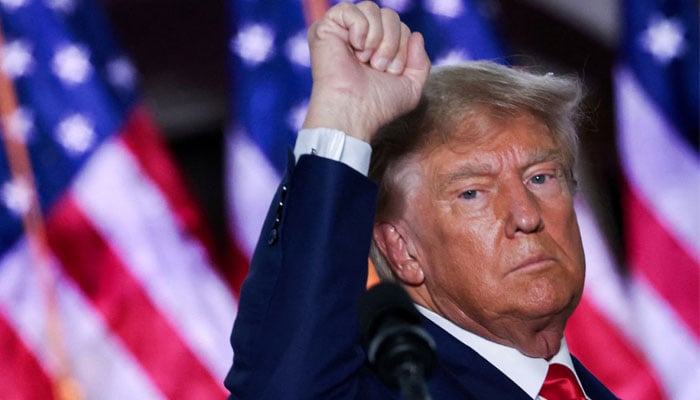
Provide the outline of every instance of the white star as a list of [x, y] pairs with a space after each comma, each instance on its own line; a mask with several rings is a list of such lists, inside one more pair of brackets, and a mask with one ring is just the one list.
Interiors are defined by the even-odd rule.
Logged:
[[30, 133], [34, 126], [34, 117], [32, 112], [26, 108], [20, 107], [7, 117], [7, 121], [10, 133], [14, 139], [26, 144], [28, 141]]
[[426, 0], [424, 4], [425, 9], [430, 12], [434, 14], [450, 18], [455, 18], [461, 15], [464, 11], [464, 3], [460, 0]]
[[289, 39], [286, 44], [286, 54], [289, 59], [294, 62], [305, 67], [310, 67], [310, 55], [306, 32], [300, 32]]
[[294, 132], [298, 132], [301, 128], [308, 109], [308, 98], [299, 104], [298, 104], [291, 108], [288, 114], [287, 118], [287, 122], [289, 126]]
[[643, 48], [653, 55], [656, 60], [663, 64], [667, 64], [673, 59], [680, 56], [685, 51], [684, 26], [680, 21], [674, 18], [665, 18], [657, 15], [651, 18], [648, 27], [641, 35], [640, 40]]
[[27, 75], [31, 70], [34, 64], [34, 61], [32, 57], [32, 49], [31, 45], [28, 41], [19, 39], [9, 42], [0, 50], [0, 65], [7, 76], [13, 79]]
[[80, 114], [74, 114], [60, 122], [57, 128], [57, 137], [59, 142], [69, 153], [77, 155], [83, 153], [92, 147], [95, 141], [95, 133], [92, 121]]
[[11, 181], [7, 182], [2, 186], [2, 190], [0, 192], [0, 197], [4, 205], [16, 215], [21, 216], [25, 214], [29, 211], [31, 206], [32, 193], [29, 183], [24, 179], [16, 178]]
[[56, 11], [62, 12], [66, 14], [71, 14], [75, 10], [76, 6], [76, 0], [46, 0], [45, 2], [48, 7]]
[[257, 24], [253, 24], [244, 27], [240, 30], [235, 38], [231, 40], [230, 49], [240, 56], [245, 63], [254, 66], [262, 63], [268, 60], [274, 53], [273, 44], [274, 46], [274, 31], [265, 25]]
[[387, 7], [392, 9], [398, 13], [403, 13], [413, 6], [411, 0], [382, 0], [380, 2], [383, 7]]
[[435, 66], [456, 64], [470, 59], [471, 58], [469, 54], [466, 50], [462, 49], [451, 49], [448, 53], [441, 56], [437, 57], [434, 63]]
[[119, 57], [110, 61], [106, 66], [108, 79], [111, 84], [117, 87], [128, 89], [133, 89], [136, 79], [137, 74], [136, 70], [129, 60], [125, 57]]
[[13, 11], [28, 4], [29, 0], [0, 0], [0, 4], [5, 8], [10, 11]]
[[54, 55], [52, 62], [52, 69], [55, 74], [66, 83], [70, 85], [83, 83], [88, 79], [92, 72], [92, 66], [89, 60], [90, 54], [88, 50], [81, 46], [73, 45], [69, 45], [59, 48]]

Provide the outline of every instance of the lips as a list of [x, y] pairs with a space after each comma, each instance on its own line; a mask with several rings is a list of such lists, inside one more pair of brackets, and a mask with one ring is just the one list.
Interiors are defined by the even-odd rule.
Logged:
[[545, 255], [534, 255], [536, 256], [529, 257], [520, 263], [514, 268], [512, 272], [535, 268], [542, 267], [551, 262], [556, 261], [553, 257]]

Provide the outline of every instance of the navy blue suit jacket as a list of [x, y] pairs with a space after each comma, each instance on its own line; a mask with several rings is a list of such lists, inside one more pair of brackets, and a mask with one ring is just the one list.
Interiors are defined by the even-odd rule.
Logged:
[[[234, 362], [225, 382], [233, 400], [343, 399], [400, 399], [398, 392], [386, 388], [365, 362], [365, 355], [360, 345], [356, 306], [367, 280], [367, 256], [371, 238], [376, 197], [376, 185], [366, 177], [341, 163], [314, 156], [303, 156], [295, 167], [292, 161], [269, 210], [251, 265], [250, 272], [242, 288], [238, 312], [231, 339], [234, 352]], [[529, 399], [528, 395], [485, 359], [427, 319], [424, 326], [436, 341], [438, 365], [428, 383], [433, 399]], [[574, 360], [577, 372], [587, 394], [593, 399], [615, 399], [613, 395], [578, 362]]]

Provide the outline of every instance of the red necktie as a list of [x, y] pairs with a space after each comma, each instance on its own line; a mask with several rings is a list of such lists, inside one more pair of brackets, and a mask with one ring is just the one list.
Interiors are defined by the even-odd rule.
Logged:
[[560, 364], [554, 363], [550, 364], [546, 378], [539, 395], [548, 400], [587, 400], [573, 372], [567, 366]]

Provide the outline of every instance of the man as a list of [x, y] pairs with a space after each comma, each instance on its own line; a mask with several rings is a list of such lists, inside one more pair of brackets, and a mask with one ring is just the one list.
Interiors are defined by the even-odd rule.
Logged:
[[[365, 2], [337, 5], [308, 30], [314, 82], [308, 113], [287, 173], [270, 210], [244, 286], [232, 338], [235, 362], [225, 382], [234, 399], [398, 399], [398, 393], [385, 387], [367, 365], [360, 345], [355, 310], [365, 283], [368, 246], [373, 237], [372, 255], [381, 278], [397, 280], [410, 294], [424, 317], [424, 326], [437, 342], [438, 367], [428, 383], [434, 399], [553, 399], [545, 382], [550, 370], [571, 377], [573, 398], [608, 399], [616, 398], [569, 354], [562, 334], [566, 321], [580, 300], [584, 277], [584, 258], [572, 200], [575, 185], [573, 169], [576, 140], [570, 116], [580, 92], [571, 80], [530, 74], [483, 62], [434, 71], [426, 84], [430, 67], [420, 33], [412, 33], [393, 11]], [[380, 190], [366, 176], [370, 151], [372, 155], [371, 176], [376, 179]]]

